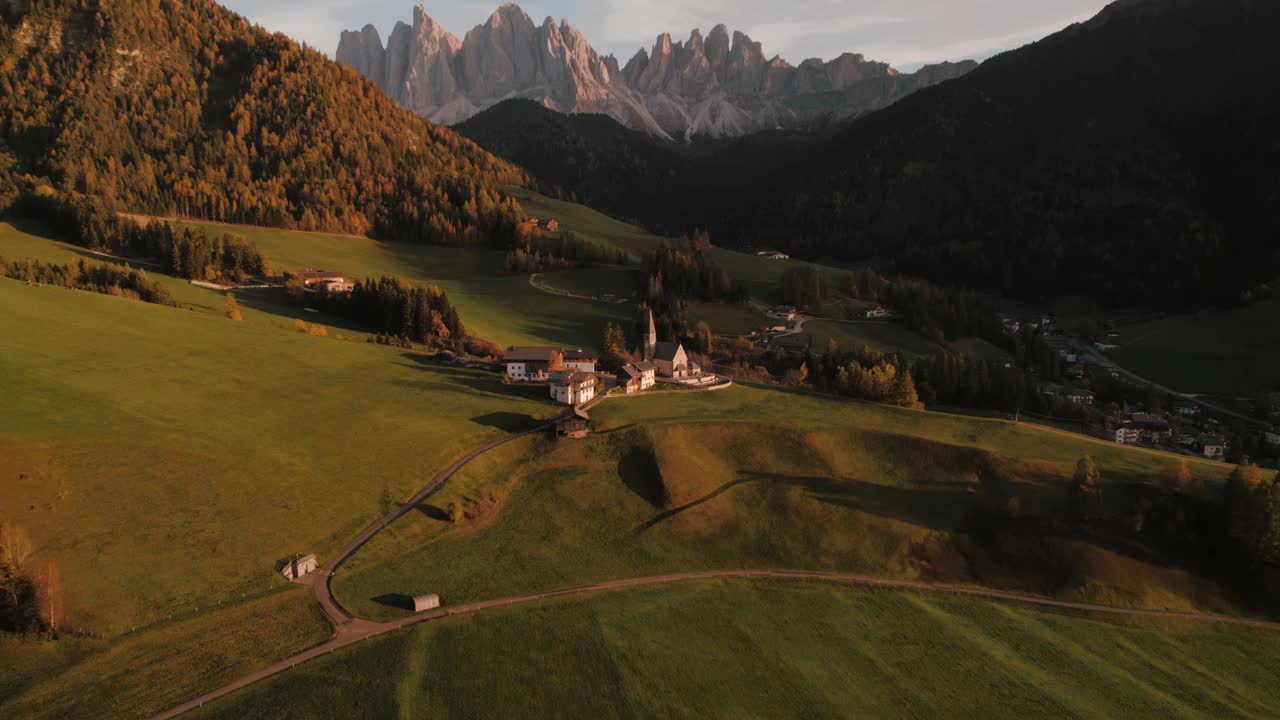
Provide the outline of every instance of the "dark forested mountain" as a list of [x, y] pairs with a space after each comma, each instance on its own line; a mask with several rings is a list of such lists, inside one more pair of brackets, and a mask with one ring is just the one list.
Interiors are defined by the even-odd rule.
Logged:
[[533, 114], [527, 107], [505, 108], [503, 117], [479, 118], [462, 130], [481, 144], [590, 203], [661, 231], [710, 228], [716, 244], [789, 249], [797, 254], [858, 260], [877, 258], [899, 270], [955, 285], [996, 289], [1031, 300], [1081, 292], [1109, 304], [1137, 304], [1167, 308], [1249, 300], [1280, 274], [1280, 54], [1274, 51], [1274, 30], [1280, 27], [1280, 3], [1257, 0], [1124, 0], [1109, 7], [1093, 20], [990, 60], [965, 77], [932, 87], [826, 134], [766, 133], [672, 153], [652, 151], [603, 119], [535, 122], [533, 134], [514, 123]]
[[1028, 298], [1084, 291], [1108, 302], [1171, 305], [1245, 300], [1256, 285], [1276, 279], [1280, 266], [1280, 54], [1274, 50], [1280, 3], [1266, 0], [1124, 0], [1106, 8], [1097, 18], [993, 59], [966, 77], [922, 92], [851, 124], [768, 199], [761, 212], [744, 211], [731, 226], [758, 240], [809, 253], [893, 257], [901, 269], [960, 284], [998, 287]]
[[[543, 193], [579, 202], [659, 231], [675, 234], [717, 223], [744, 212], [743, 198], [757, 194], [830, 136], [830, 132], [773, 131], [726, 139], [701, 138], [691, 144], [664, 140], [627, 128], [608, 116], [595, 114], [561, 114], [530, 100], [505, 100], [453, 128], [491, 152], [523, 167]], [[732, 244], [728, 238], [720, 238], [721, 244]]]
[[0, 2], [0, 201], [13, 196], [14, 177], [30, 177], [58, 192], [93, 196], [123, 209], [316, 230], [371, 232], [388, 237], [457, 244], [510, 235], [520, 209], [498, 191], [505, 184], [524, 182], [522, 173], [449, 130], [431, 124], [391, 103], [370, 81], [283, 36], [269, 34], [209, 0], [42, 0], [38, 2]]
[[623, 126], [605, 115], [587, 114], [561, 114], [531, 100], [515, 99], [500, 103], [453, 127], [456, 131], [493, 153], [519, 165], [529, 171], [543, 192], [608, 210], [620, 215], [645, 214], [645, 206], [666, 200], [664, 184], [678, 181], [690, 168], [693, 156], [681, 146]]

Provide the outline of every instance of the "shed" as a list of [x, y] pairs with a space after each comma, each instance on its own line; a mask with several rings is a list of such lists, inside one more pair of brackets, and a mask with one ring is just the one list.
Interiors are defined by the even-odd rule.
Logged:
[[556, 421], [557, 436], [579, 439], [587, 437], [590, 431], [590, 423], [588, 413], [576, 407]]
[[302, 577], [316, 570], [319, 565], [315, 554], [297, 554], [278, 563], [277, 570], [282, 576], [291, 581]]
[[433, 593], [429, 594], [415, 595], [413, 599], [414, 612], [418, 613], [433, 609], [439, 608], [441, 604], [440, 598], [438, 594]]

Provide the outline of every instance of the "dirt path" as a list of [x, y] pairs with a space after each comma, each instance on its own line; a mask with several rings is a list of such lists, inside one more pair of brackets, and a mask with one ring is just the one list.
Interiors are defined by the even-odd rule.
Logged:
[[[798, 570], [727, 570], [677, 573], [615, 580], [505, 598], [469, 603], [382, 623], [359, 619], [346, 612], [333, 595], [329, 581], [346, 560], [376, 535], [441, 488], [452, 476], [477, 457], [504, 444], [549, 429], [553, 425], [546, 423], [529, 430], [500, 438], [471, 451], [437, 474], [430, 483], [394, 511], [370, 526], [314, 573], [311, 579], [315, 599], [334, 626], [334, 634], [329, 640], [154, 716], [155, 720], [173, 718], [261, 681], [352, 644], [422, 623], [453, 616], [465, 616], [492, 609], [587, 594], [677, 583], [729, 579], [762, 579], [814, 581], [890, 589], [953, 594], [1030, 605], [1120, 616], [1177, 619], [1280, 631], [1280, 623], [1246, 618], [1202, 613], [1133, 609], [1057, 600], [1047, 597], [968, 586], [884, 578], [862, 575]], [[602, 394], [587, 406], [592, 407], [608, 397]]]
[[947, 594], [1043, 607], [1127, 617], [1185, 620], [1280, 632], [1280, 623], [1246, 618], [1191, 612], [1131, 609], [1058, 600], [1046, 597], [967, 586], [892, 579], [849, 574], [786, 570], [724, 570], [680, 573], [615, 580], [524, 595], [469, 603], [384, 623], [348, 619], [337, 631], [332, 639], [316, 647], [293, 656], [156, 716], [157, 720], [175, 717], [248, 686], [360, 641], [420, 624], [449, 617], [473, 615], [488, 610], [589, 594], [679, 583], [730, 579], [811, 581], [896, 590]]

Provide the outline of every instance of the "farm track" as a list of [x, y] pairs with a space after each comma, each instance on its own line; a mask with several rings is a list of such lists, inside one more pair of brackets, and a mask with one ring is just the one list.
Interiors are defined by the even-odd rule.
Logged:
[[[311, 576], [316, 601], [334, 626], [334, 635], [327, 641], [154, 716], [154, 720], [174, 718], [244, 688], [350, 645], [427, 622], [458, 616], [468, 616], [488, 610], [588, 594], [689, 582], [725, 580], [775, 580], [821, 582], [890, 590], [938, 593], [1056, 609], [1124, 617], [1192, 621], [1280, 632], [1280, 622], [1204, 613], [1135, 609], [1059, 600], [1047, 597], [970, 586], [895, 579], [863, 575], [784, 569], [752, 569], [685, 572], [614, 580], [504, 598], [466, 603], [384, 623], [359, 619], [346, 612], [332, 594], [329, 581], [340, 565], [371, 539], [445, 485], [451, 477], [476, 458], [507, 443], [549, 429], [553, 424], [547, 422], [534, 428], [497, 439], [469, 452], [436, 475], [430, 483], [390, 514], [370, 526]], [[587, 405], [592, 406], [608, 397], [603, 395]]]

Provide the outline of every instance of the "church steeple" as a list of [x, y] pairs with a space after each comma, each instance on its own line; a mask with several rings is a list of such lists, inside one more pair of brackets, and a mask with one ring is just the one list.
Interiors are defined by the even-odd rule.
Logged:
[[655, 322], [653, 313], [651, 309], [646, 309], [646, 328], [643, 337], [643, 357], [646, 362], [652, 362], [656, 353], [657, 335]]

